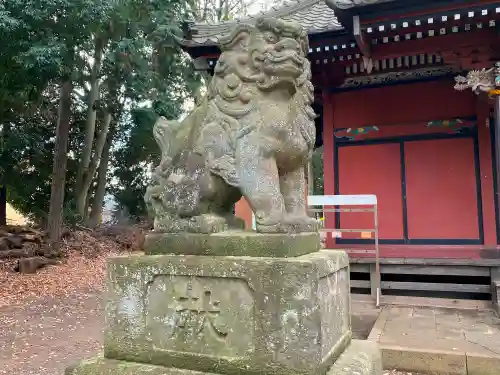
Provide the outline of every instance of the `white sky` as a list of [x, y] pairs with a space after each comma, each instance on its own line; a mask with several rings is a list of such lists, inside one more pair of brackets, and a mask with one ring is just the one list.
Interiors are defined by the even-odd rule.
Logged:
[[259, 0], [256, 1], [256, 2], [250, 5], [248, 9], [249, 13], [249, 14], [253, 14], [257, 13], [261, 11], [264, 11], [268, 9], [272, 6], [277, 3], [281, 3], [281, 1]]

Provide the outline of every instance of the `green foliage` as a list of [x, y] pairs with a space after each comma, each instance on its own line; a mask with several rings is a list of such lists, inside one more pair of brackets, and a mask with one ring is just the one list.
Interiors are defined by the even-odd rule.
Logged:
[[[174, 120], [183, 115], [185, 103], [199, 90], [201, 78], [193, 69], [190, 59], [181, 49], [178, 43], [184, 20], [194, 18], [199, 20], [216, 15], [221, 19], [231, 19], [235, 13], [242, 13], [248, 4], [241, 0], [220, 1], [218, 8], [204, 6], [201, 0], [0, 0], [0, 37], [2, 44], [0, 51], [0, 183], [8, 187], [8, 199], [17, 210], [43, 224], [48, 213], [55, 137], [59, 103], [59, 86], [62, 79], [70, 77], [75, 88], [73, 92], [64, 215], [68, 221], [75, 222], [74, 188], [78, 163], [82, 149], [87, 111], [89, 79], [96, 41], [103, 42], [102, 68], [99, 73], [100, 93], [97, 105], [97, 133], [102, 129], [104, 110], [111, 108], [113, 113], [111, 174], [109, 178], [118, 208], [135, 217], [142, 217], [145, 213], [143, 198], [150, 168], [158, 163], [160, 155], [152, 134], [152, 128], [159, 115]], [[212, 15], [195, 14], [195, 9], [210, 9]]]
[[312, 157], [312, 168], [313, 172], [314, 190], [315, 195], [324, 195], [324, 156], [323, 147], [314, 150]]
[[[58, 85], [62, 77], [69, 75], [74, 80], [75, 88], [72, 110], [65, 211], [69, 220], [73, 213], [72, 191], [83, 138], [83, 131], [86, 118], [87, 88], [85, 84], [90, 70], [89, 58], [93, 53], [95, 37], [101, 37], [106, 40], [101, 78], [102, 84], [101, 100], [113, 102], [115, 107], [115, 148], [120, 151], [127, 143], [135, 146], [121, 153], [129, 155], [116, 165], [118, 181], [126, 181], [140, 165], [137, 161], [154, 159], [154, 155], [144, 156], [147, 152], [140, 145], [151, 148], [156, 153], [154, 143], [143, 139], [151, 138], [151, 126], [146, 130], [140, 126], [133, 131], [132, 114], [140, 105], [148, 104], [143, 111], [155, 116], [159, 114], [177, 118], [184, 101], [188, 95], [184, 78], [191, 72], [189, 62], [179, 48], [176, 39], [181, 33], [180, 23], [185, 16], [184, 1], [169, 0], [10, 0], [0, 3], [0, 36], [2, 43], [0, 54], [0, 182], [8, 187], [10, 201], [15, 207], [35, 220], [43, 222], [48, 211], [54, 146], [59, 99]], [[102, 105], [98, 103], [98, 128], [102, 117]], [[130, 176], [123, 172], [122, 167], [126, 168]]]
[[[50, 194], [50, 181], [55, 129], [58, 107], [58, 83], [62, 76], [74, 73], [80, 56], [75, 52], [82, 47], [97, 23], [106, 18], [110, 10], [108, 1], [80, 0], [11, 0], [0, 4], [0, 37], [2, 44], [0, 55], [0, 121], [2, 141], [2, 149], [0, 155], [0, 179], [8, 188], [10, 201], [22, 212], [43, 220], [47, 211]], [[80, 121], [78, 111], [74, 111], [73, 122]], [[67, 167], [72, 170], [71, 161]]]
[[145, 20], [142, 25], [148, 32], [144, 34], [137, 34], [133, 43], [119, 43], [120, 51], [126, 55], [135, 57], [129, 64], [134, 67], [134, 74], [127, 77], [127, 97], [133, 105], [129, 116], [123, 119], [120, 137], [115, 144], [114, 157], [114, 172], [115, 182], [112, 190], [119, 209], [125, 209], [131, 217], [140, 218], [147, 214], [143, 198], [148, 182], [148, 171], [151, 166], [157, 164], [160, 158], [159, 149], [153, 137], [153, 126], [159, 115], [171, 120], [181, 117], [184, 103], [198, 90], [200, 83], [200, 76], [194, 72], [189, 56], [182, 52], [175, 39], [180, 35], [181, 18], [185, 16], [185, 4], [177, 3], [178, 7], [168, 7], [169, 11], [160, 11], [161, 16]]
[[[8, 128], [8, 133], [4, 134], [4, 150], [1, 154], [2, 166], [9, 171], [2, 178], [8, 188], [8, 199], [14, 207], [34, 221], [44, 223], [48, 212], [51, 183], [52, 164], [53, 160], [55, 126], [57, 115], [57, 96], [55, 96], [56, 103], [52, 103], [49, 98], [43, 98], [41, 106], [44, 110], [37, 110], [33, 114], [21, 117]], [[69, 149], [78, 150], [80, 141], [79, 128], [84, 120], [84, 113], [74, 107], [72, 119], [74, 125], [71, 132]], [[73, 152], [68, 159], [67, 190], [67, 196], [71, 197], [72, 182], [75, 178], [76, 160]]]

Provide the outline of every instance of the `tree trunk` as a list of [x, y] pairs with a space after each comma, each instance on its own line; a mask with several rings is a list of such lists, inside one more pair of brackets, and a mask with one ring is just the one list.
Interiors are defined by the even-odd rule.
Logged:
[[83, 222], [86, 223], [88, 219], [89, 215], [89, 211], [88, 209], [90, 206], [90, 204], [92, 196], [92, 181], [87, 192], [85, 202], [85, 208], [84, 212], [85, 216], [82, 217]]
[[81, 192], [78, 196], [79, 199], [82, 199], [83, 203], [84, 209], [82, 217], [86, 221], [88, 218], [88, 206], [86, 205], [89, 192], [90, 188], [98, 167], [100, 163], [101, 157], [107, 137], [112, 119], [112, 113], [109, 107], [106, 112], [101, 131], [99, 133], [96, 143], [94, 155], [86, 173], [85, 174], [83, 184], [82, 182]]
[[[10, 116], [3, 111], [2, 110], [2, 115], [4, 115], [2, 127], [0, 134], [0, 225], [5, 225], [6, 223], [7, 190], [6, 183], [9, 176], [12, 176], [14, 165], [14, 161], [12, 160], [11, 153], [12, 142], [9, 140], [11, 132]], [[2, 109], [6, 111], [6, 108]]]
[[49, 238], [52, 243], [57, 243], [60, 239], [63, 221], [63, 210], [66, 176], [67, 154], [70, 125], [71, 103], [71, 96], [73, 89], [73, 84], [71, 78], [67, 77], [62, 83], [60, 91], [60, 98], [58, 119], [54, 155], [52, 180], [50, 204], [47, 228], [49, 234]]
[[0, 226], [2, 226], [6, 225], [6, 207], [7, 203], [6, 196], [7, 190], [5, 186], [0, 186]]
[[92, 204], [91, 212], [88, 224], [91, 228], [95, 228], [99, 225], [101, 216], [102, 216], [103, 206], [106, 191], [107, 175], [108, 167], [110, 156], [110, 150], [114, 131], [110, 131], [107, 136], [106, 140], [101, 157], [98, 170], [98, 180], [97, 185]]
[[94, 142], [96, 123], [96, 107], [99, 96], [99, 73], [101, 68], [103, 45], [104, 47], [104, 41], [102, 37], [96, 35], [94, 55], [94, 62], [90, 77], [90, 90], [88, 100], [87, 116], [85, 130], [85, 135], [83, 149], [79, 167], [77, 172], [75, 189], [76, 195], [77, 212], [84, 218], [86, 217], [86, 200], [87, 190], [84, 189], [84, 183], [91, 159], [93, 142]]

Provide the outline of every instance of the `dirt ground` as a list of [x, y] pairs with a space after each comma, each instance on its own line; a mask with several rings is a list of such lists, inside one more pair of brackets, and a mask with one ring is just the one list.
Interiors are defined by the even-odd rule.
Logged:
[[[79, 361], [99, 354], [102, 350], [104, 321], [103, 314], [103, 291], [106, 257], [113, 253], [103, 253], [102, 256], [89, 258], [78, 254], [72, 255], [67, 263], [56, 266], [50, 266], [40, 271], [35, 275], [21, 275], [10, 271], [6, 264], [0, 264], [0, 375], [63, 375], [65, 368]], [[377, 316], [378, 311], [370, 304], [353, 303], [353, 334], [355, 338], [366, 339]], [[411, 375], [394, 371], [385, 371], [385, 375]]]
[[[0, 375], [63, 375], [65, 368], [81, 360], [98, 355], [102, 350], [104, 321], [103, 312], [103, 290], [107, 256], [119, 254], [123, 254], [140, 249], [141, 233], [134, 230], [121, 232], [111, 238], [86, 232], [76, 232], [62, 243], [67, 260], [56, 266], [49, 266], [38, 271], [33, 275], [23, 275], [12, 271], [14, 263], [8, 260], [0, 260]], [[366, 339], [378, 314], [371, 304], [366, 305], [353, 303], [353, 312], [352, 321], [354, 338]], [[385, 371], [385, 375], [411, 375], [392, 371]]]
[[101, 309], [102, 298], [100, 292], [85, 290], [77, 290], [74, 294], [63, 297], [47, 297], [36, 300], [24, 306], [0, 308], [0, 374], [17, 375], [63, 375], [65, 367], [82, 359], [91, 357], [97, 354], [102, 348], [103, 317]]
[[[63, 375], [66, 367], [82, 359], [93, 357], [102, 350], [103, 315], [102, 311], [103, 305], [102, 292], [98, 290], [79, 289], [66, 296], [48, 297], [39, 298], [15, 307], [6, 307], [0, 308], [0, 374], [17, 375]], [[359, 338], [366, 338], [374, 321], [373, 314], [368, 308], [363, 315], [356, 312], [352, 319], [354, 335]], [[385, 375], [408, 375], [395, 371], [386, 371]]]

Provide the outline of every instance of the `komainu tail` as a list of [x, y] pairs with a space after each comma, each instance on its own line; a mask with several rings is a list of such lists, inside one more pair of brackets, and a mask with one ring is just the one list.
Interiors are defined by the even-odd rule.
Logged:
[[180, 122], [175, 120], [168, 120], [161, 116], [156, 122], [153, 129], [154, 137], [161, 151], [161, 162], [156, 172], [166, 172], [169, 168], [174, 160], [182, 150], [191, 150], [205, 118], [207, 111], [207, 99], [205, 97], [199, 106], [194, 109], [184, 120]]

